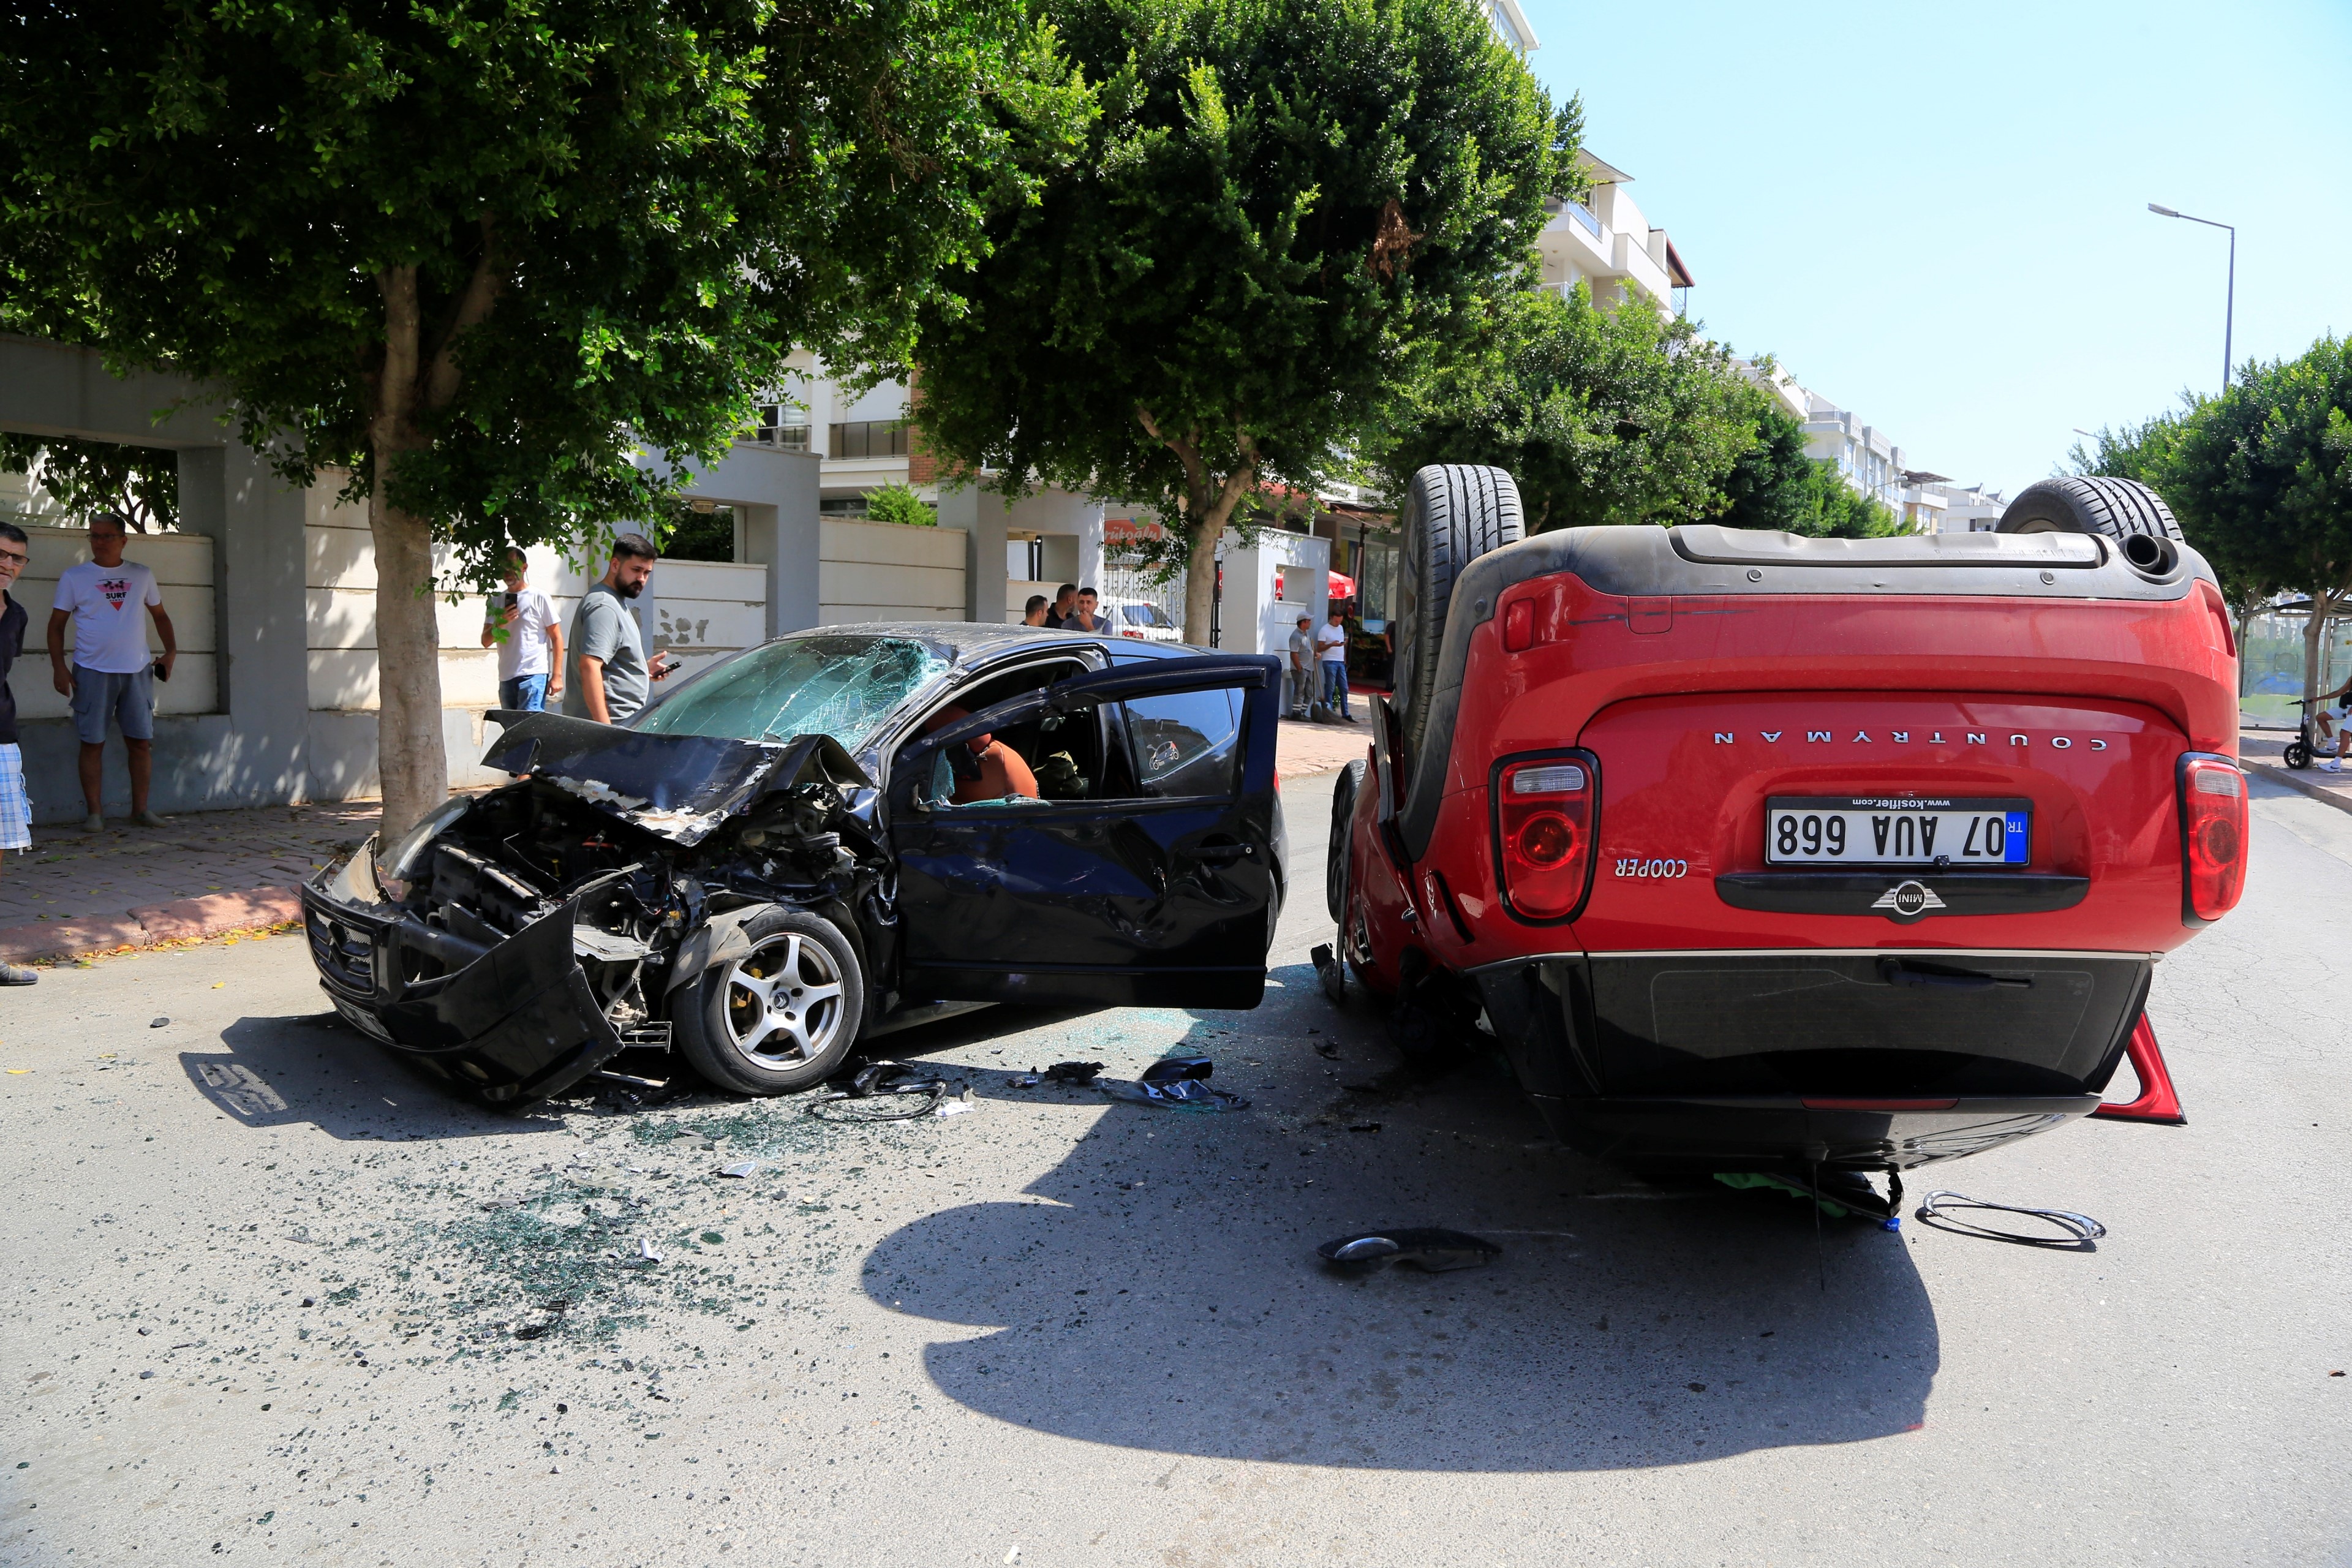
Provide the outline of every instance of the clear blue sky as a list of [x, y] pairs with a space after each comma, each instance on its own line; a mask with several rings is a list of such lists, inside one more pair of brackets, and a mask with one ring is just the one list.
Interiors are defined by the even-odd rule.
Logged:
[[2131, 421], [2174, 405], [2183, 387], [2214, 390], [2221, 381], [2227, 234], [2147, 213], [2149, 201], [2238, 226], [2235, 356], [2296, 354], [2323, 332], [2352, 333], [2352, 3], [2182, 5], [2170, 0], [2042, 0], [2042, 4], [1634, 5], [1522, 0], [1542, 44], [1529, 63], [1554, 94], [1582, 93], [1590, 149], [1635, 178], [1630, 191], [1652, 223], [1666, 228], [1696, 279], [1690, 309], [1710, 334], [1745, 353], [1773, 352], [1801, 382], [1890, 434], [1912, 466], [2014, 489], [2051, 472], [2082, 428]]

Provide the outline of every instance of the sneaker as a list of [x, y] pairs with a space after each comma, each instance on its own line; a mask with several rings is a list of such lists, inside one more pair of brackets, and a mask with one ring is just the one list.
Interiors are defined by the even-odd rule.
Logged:
[[37, 972], [26, 967], [0, 963], [0, 985], [27, 985], [37, 984], [39, 978]]
[[105, 831], [105, 823], [101, 814], [92, 813], [86, 817], [81, 828], [85, 834], [98, 834]]
[[133, 820], [136, 825], [147, 828], [163, 828], [169, 825], [170, 819], [151, 810], [142, 810], [134, 816]]
[[2340, 760], [2332, 758], [2317, 764], [2319, 771], [2325, 771], [2334, 773], [2342, 771], [2342, 764]]

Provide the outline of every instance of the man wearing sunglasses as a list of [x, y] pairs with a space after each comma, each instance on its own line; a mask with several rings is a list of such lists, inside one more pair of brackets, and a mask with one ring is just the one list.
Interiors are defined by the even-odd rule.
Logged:
[[[0, 521], [0, 866], [4, 866], [7, 850], [29, 850], [29, 804], [25, 786], [14, 697], [7, 682], [11, 666], [20, 653], [28, 614], [7, 591], [29, 562], [29, 542], [22, 528]], [[33, 969], [0, 962], [0, 985], [35, 984], [39, 976]]]

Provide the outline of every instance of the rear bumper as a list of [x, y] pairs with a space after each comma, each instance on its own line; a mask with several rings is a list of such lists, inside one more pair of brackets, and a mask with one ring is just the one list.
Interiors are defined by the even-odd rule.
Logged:
[[1900, 1169], [1955, 1158], [2051, 1128], [2095, 1109], [2145, 1003], [2151, 964], [2147, 954], [1889, 949], [1885, 950], [1555, 954], [1501, 963], [1473, 972], [1491, 1021], [1521, 1080], [1560, 1137], [1585, 1151], [1632, 1166], [1717, 1171], [1767, 1164]]
[[561, 1092], [594, 1071], [621, 1049], [621, 1041], [599, 1007], [573, 949], [574, 908], [568, 903], [455, 970], [443, 970], [446, 951], [427, 953], [411, 931], [416, 922], [394, 905], [369, 900], [350, 868], [315, 879], [301, 889], [306, 931], [321, 982], [340, 1014], [362, 1031], [491, 1105], [514, 1106]]

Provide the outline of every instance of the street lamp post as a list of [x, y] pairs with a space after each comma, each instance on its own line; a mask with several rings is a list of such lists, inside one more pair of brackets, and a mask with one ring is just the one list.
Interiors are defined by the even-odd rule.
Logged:
[[2148, 203], [2148, 210], [2157, 215], [2226, 229], [2230, 233], [2227, 293], [2225, 297], [2225, 353], [2222, 385], [2226, 392], [2231, 367], [2234, 302], [2234, 262], [2235, 231], [2234, 226], [2193, 216], [2154, 203]]

